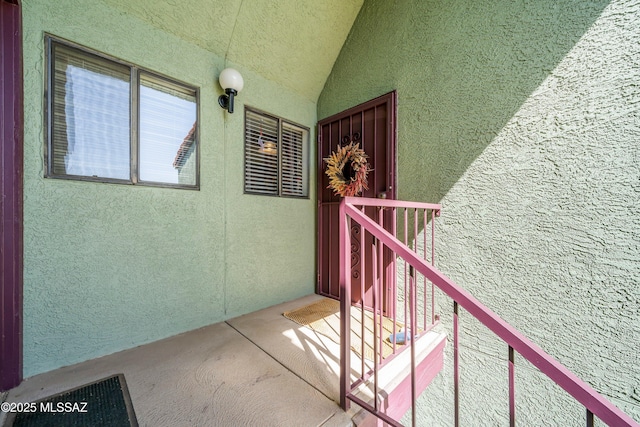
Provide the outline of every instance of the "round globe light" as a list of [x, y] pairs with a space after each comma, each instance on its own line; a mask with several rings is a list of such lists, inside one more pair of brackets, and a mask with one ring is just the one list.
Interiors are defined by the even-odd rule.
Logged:
[[219, 77], [219, 83], [223, 89], [232, 89], [239, 93], [243, 88], [244, 82], [242, 77], [240, 73], [236, 70], [232, 68], [225, 68], [221, 73]]

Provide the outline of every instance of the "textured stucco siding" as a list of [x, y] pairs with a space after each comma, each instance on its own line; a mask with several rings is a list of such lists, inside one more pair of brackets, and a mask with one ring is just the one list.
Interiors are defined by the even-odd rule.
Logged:
[[[310, 199], [286, 199], [243, 195], [243, 108], [246, 103], [311, 128], [310, 143], [314, 143], [315, 103], [209, 51], [153, 25], [148, 21], [97, 1], [80, 5], [72, 0], [55, 1], [36, 0], [23, 2], [25, 97], [24, 373], [25, 377], [190, 330], [313, 292], [315, 284], [315, 178], [311, 173]], [[200, 88], [200, 191], [47, 179], [44, 175], [43, 97], [45, 68], [44, 37], [45, 32], [114, 56]], [[227, 66], [236, 66], [245, 77], [245, 88], [236, 100], [236, 111], [232, 116], [218, 107], [217, 98], [221, 93], [216, 76]], [[229, 31], [226, 26], [210, 31]]]
[[[318, 102], [319, 119], [393, 89], [398, 89], [398, 185], [399, 198], [443, 203], [442, 217], [437, 219], [437, 266], [634, 418], [640, 421], [640, 285], [640, 27], [640, 5], [634, 1], [585, 1], [449, 2], [426, 1], [394, 2], [366, 1]], [[499, 343], [467, 314], [462, 312], [462, 425], [507, 425], [507, 347]], [[516, 359], [518, 422], [524, 425], [584, 425], [584, 410], [520, 358]], [[452, 425], [452, 368], [449, 359], [444, 371], [421, 398], [419, 419], [432, 425]], [[439, 298], [439, 310], [447, 321], [452, 303]]]
[[101, 0], [120, 11], [140, 18], [154, 26], [175, 35], [188, 42], [241, 65], [310, 101], [315, 103], [344, 41], [364, 0], [249, 0], [193, 0], [182, 5], [167, 0]]

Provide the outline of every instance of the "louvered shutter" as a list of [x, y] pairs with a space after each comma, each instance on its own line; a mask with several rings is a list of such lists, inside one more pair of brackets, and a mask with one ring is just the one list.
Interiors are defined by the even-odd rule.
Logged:
[[246, 109], [245, 124], [245, 192], [250, 193], [270, 195], [278, 195], [279, 184], [278, 179], [278, 119]]
[[302, 129], [287, 123], [282, 123], [281, 151], [281, 194], [284, 196], [295, 196], [302, 197], [307, 196], [306, 191], [308, 187], [305, 181], [305, 160], [304, 143], [306, 131]]
[[245, 154], [244, 185], [245, 193], [252, 194], [272, 195], [288, 197], [308, 197], [308, 129], [285, 121], [280, 118], [246, 108], [245, 113]]

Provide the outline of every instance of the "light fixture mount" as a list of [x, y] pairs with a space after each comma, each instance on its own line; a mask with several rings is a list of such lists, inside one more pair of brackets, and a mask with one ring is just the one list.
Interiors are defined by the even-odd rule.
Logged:
[[234, 97], [242, 90], [244, 83], [243, 79], [239, 72], [232, 68], [226, 68], [220, 73], [219, 80], [220, 85], [224, 90], [226, 95], [220, 95], [218, 100], [221, 107], [231, 113], [233, 113], [234, 107]]

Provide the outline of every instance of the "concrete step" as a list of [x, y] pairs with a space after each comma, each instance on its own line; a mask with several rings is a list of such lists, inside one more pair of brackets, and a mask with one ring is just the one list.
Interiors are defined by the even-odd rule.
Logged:
[[[378, 375], [378, 389], [377, 398], [380, 411], [394, 419], [399, 420], [411, 406], [411, 350], [407, 349], [381, 368]], [[444, 350], [447, 341], [446, 334], [434, 331], [430, 331], [415, 341], [416, 373], [416, 390], [418, 397], [442, 369], [444, 362]], [[358, 398], [372, 406], [374, 402], [374, 382], [373, 377], [359, 386], [353, 394]], [[361, 427], [377, 426], [377, 418], [364, 409], [356, 414], [353, 419], [354, 425]]]

